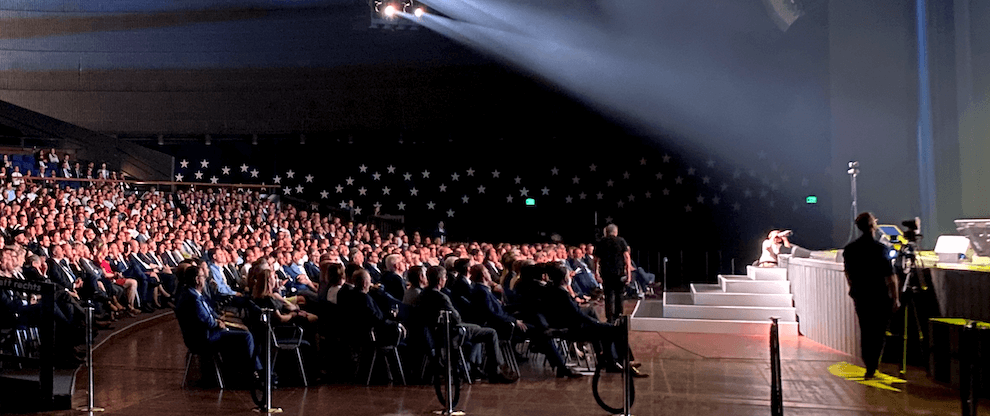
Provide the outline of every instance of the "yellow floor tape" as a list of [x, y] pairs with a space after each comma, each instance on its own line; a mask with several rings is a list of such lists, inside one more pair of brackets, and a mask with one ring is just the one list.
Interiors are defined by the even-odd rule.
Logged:
[[901, 379], [878, 372], [876, 373], [876, 377], [870, 380], [864, 380], [865, 368], [845, 362], [841, 362], [831, 365], [828, 369], [831, 374], [845, 379], [851, 381], [855, 381], [863, 385], [896, 392], [902, 391], [892, 386], [895, 383], [906, 383], [906, 380]]

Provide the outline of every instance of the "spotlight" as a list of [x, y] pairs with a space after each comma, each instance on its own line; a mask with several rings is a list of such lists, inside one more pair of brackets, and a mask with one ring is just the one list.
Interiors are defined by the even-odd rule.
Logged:
[[162, 134], [159, 134], [157, 137], [157, 143], [159, 146], [164, 145], [164, 138]]
[[421, 17], [425, 14], [425, 10], [421, 7], [414, 9], [414, 14], [417, 18]]
[[205, 145], [209, 146], [210, 144], [211, 146], [211, 135], [207, 134], [205, 137]]
[[384, 15], [389, 18], [394, 17], [394, 16], [397, 11], [397, 10], [394, 5], [389, 4], [384, 10]]

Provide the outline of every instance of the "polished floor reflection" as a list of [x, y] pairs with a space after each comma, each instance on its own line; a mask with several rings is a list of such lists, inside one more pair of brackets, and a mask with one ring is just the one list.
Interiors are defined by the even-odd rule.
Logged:
[[[632, 348], [650, 377], [636, 380], [636, 399], [632, 412], [637, 415], [769, 415], [770, 387], [768, 337], [760, 336], [635, 332], [632, 337]], [[96, 350], [96, 404], [106, 408], [107, 415], [248, 414], [254, 406], [247, 391], [194, 388], [180, 389], [186, 351], [173, 316], [164, 316], [111, 337]], [[854, 359], [804, 338], [782, 339], [783, 394], [786, 415], [960, 415], [958, 392], [929, 381], [922, 369], [913, 369], [906, 374], [907, 383], [897, 385], [899, 392], [872, 387], [831, 374], [828, 367]], [[465, 387], [459, 407], [471, 415], [607, 415], [596, 403], [591, 395], [591, 377], [573, 380], [557, 379], [549, 368], [544, 368], [540, 358], [522, 364], [522, 380], [512, 385], [491, 385], [481, 382]], [[308, 388], [282, 387], [275, 391], [273, 403], [283, 408], [286, 414], [425, 415], [441, 408], [430, 386], [387, 386], [315, 385]], [[603, 398], [616, 406], [620, 403], [621, 385], [611, 376], [603, 382]], [[85, 370], [79, 372], [75, 405], [85, 404]], [[891, 375], [897, 368], [884, 366], [880, 369]], [[80, 414], [74, 411], [46, 413], [54, 415]], [[980, 412], [990, 412], [987, 405]]]

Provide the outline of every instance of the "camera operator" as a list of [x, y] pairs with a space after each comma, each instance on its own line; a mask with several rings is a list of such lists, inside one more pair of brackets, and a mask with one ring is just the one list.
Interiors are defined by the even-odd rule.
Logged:
[[791, 248], [788, 238], [791, 234], [790, 230], [780, 231], [782, 230], [773, 230], [768, 234], [768, 238], [763, 241], [761, 248], [761, 255], [757, 262], [757, 267], [777, 267], [778, 263], [778, 258], [782, 248]]
[[878, 228], [876, 219], [870, 212], [863, 212], [856, 217], [855, 222], [858, 229], [864, 233], [861, 237], [846, 246], [843, 253], [846, 279], [850, 289], [849, 294], [853, 300], [861, 331], [861, 350], [866, 369], [864, 378], [870, 379], [874, 378], [883, 350], [887, 325], [893, 313], [900, 307], [898, 285], [885, 246], [873, 238]]

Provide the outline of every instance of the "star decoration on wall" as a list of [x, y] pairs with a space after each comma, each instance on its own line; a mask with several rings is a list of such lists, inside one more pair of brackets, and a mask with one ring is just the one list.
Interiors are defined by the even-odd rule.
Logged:
[[231, 170], [231, 168], [227, 166], [224, 166], [221, 170], [222, 174], [225, 175], [229, 175]]
[[418, 196], [418, 189], [414, 187], [410, 189], [410, 195], [413, 196]]
[[329, 195], [329, 192], [325, 190], [322, 190], [320, 193], [321, 199], [327, 199]]
[[378, 172], [376, 172], [372, 174], [372, 176], [373, 180], [378, 181], [380, 180], [381, 176], [382, 175]]
[[305, 179], [306, 183], [312, 183], [314, 179], [314, 176], [310, 174], [309, 174], [305, 176]]
[[196, 171], [194, 175], [197, 180], [201, 180], [202, 179], [204, 175], [203, 172], [199, 171]]
[[260, 172], [256, 169], [252, 169], [250, 172], [250, 174], [252, 178], [256, 178], [258, 177]]
[[219, 180], [219, 178], [215, 176], [212, 176], [210, 179], [211, 184], [217, 184]]
[[175, 181], [178, 182], [182, 182], [184, 177], [183, 176], [181, 173], [175, 175]]
[[366, 173], [368, 168], [366, 165], [363, 164], [359, 166], [359, 172], [362, 173]]
[[200, 164], [202, 169], [206, 169], [208, 168], [210, 163], [208, 160], [204, 159], [200, 161]]
[[243, 173], [247, 173], [249, 168], [250, 167], [246, 164], [242, 164], [240, 167], [240, 171]]
[[187, 160], [183, 159], [180, 163], [180, 167], [184, 169], [187, 168], [188, 168], [189, 163]]
[[294, 178], [295, 173], [294, 171], [290, 169], [286, 174], [287, 178], [292, 179]]
[[396, 169], [395, 166], [391, 165], [389, 165], [386, 169], [388, 174], [394, 174]]

